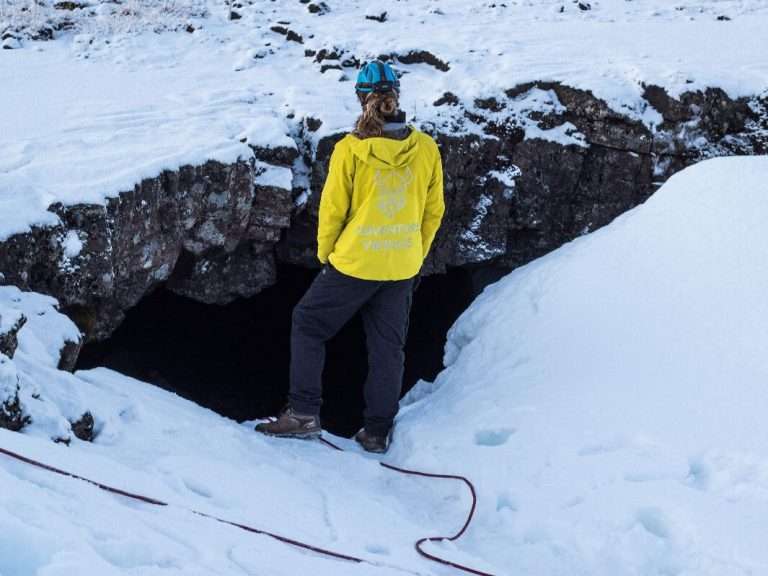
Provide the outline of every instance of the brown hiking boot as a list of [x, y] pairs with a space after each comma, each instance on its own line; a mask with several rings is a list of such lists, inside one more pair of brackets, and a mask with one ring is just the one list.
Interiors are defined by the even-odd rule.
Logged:
[[280, 437], [311, 439], [320, 437], [322, 429], [321, 428], [319, 417], [315, 415], [304, 415], [296, 413], [292, 408], [288, 407], [279, 415], [277, 420], [270, 422], [256, 425], [255, 430], [271, 436]]
[[354, 438], [366, 451], [374, 453], [385, 453], [388, 449], [390, 441], [390, 434], [382, 435], [381, 436], [372, 434], [366, 431], [364, 427], [355, 434]]

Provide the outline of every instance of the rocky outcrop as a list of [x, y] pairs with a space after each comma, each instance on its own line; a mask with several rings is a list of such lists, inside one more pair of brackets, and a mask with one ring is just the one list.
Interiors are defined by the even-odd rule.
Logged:
[[21, 315], [19, 317], [11, 326], [4, 330], [0, 329], [0, 353], [12, 359], [18, 345], [18, 332], [25, 324], [27, 320], [25, 316]]
[[17, 386], [14, 394], [4, 399], [0, 399], [0, 428], [12, 431], [19, 431], [25, 426], [30, 423], [31, 419], [25, 414], [19, 398], [19, 390]]
[[[655, 102], [664, 121], [653, 131], [640, 121], [618, 113], [591, 93], [550, 81], [518, 85], [498, 97], [465, 105], [450, 93], [434, 103], [449, 110], [449, 126], [423, 125], [437, 140], [442, 153], [445, 176], [446, 215], [425, 268], [427, 272], [445, 271], [446, 267], [490, 263], [512, 269], [554, 249], [573, 238], [603, 226], [623, 212], [647, 199], [672, 173], [709, 156], [737, 154], [763, 154], [768, 152], [768, 97], [733, 100], [719, 89], [685, 93], [676, 101], [658, 87], [645, 87], [649, 105]], [[286, 238], [283, 257], [310, 266], [314, 258], [313, 236], [319, 200], [314, 194], [305, 210], [296, 216]], [[326, 175], [326, 165], [338, 135], [320, 141], [312, 174], [312, 188], [319, 191]], [[526, 124], [546, 133], [568, 125], [581, 143], [568, 144], [540, 137], [526, 138]], [[526, 110], [517, 104], [533, 91], [552, 93], [551, 110]], [[468, 124], [479, 126], [485, 134], [451, 135], [463, 132]], [[512, 175], [513, 165], [522, 168], [519, 178]]]
[[[645, 99], [661, 119], [652, 129], [632, 116], [618, 113], [591, 93], [550, 81], [515, 86], [495, 97], [467, 103], [452, 94], [436, 100], [437, 120], [420, 126], [435, 137], [442, 151], [445, 179], [446, 215], [425, 268], [425, 273], [441, 272], [452, 266], [498, 266], [511, 270], [582, 234], [597, 229], [646, 198], [673, 173], [707, 156], [730, 154], [765, 154], [768, 150], [768, 97], [733, 100], [719, 89], [686, 93], [676, 100], [658, 86], [645, 86]], [[343, 134], [325, 137], [312, 149], [305, 135], [320, 126], [322, 119], [297, 119], [297, 148], [254, 149], [254, 157], [227, 165], [213, 161], [161, 173], [108, 200], [105, 205], [52, 206], [62, 223], [14, 236], [0, 244], [0, 267], [5, 283], [53, 295], [91, 340], [105, 337], [120, 324], [123, 312], [162, 283], [176, 292], [206, 303], [226, 303], [236, 298], [253, 295], [276, 281], [275, 259], [316, 267], [315, 238], [319, 193], [308, 195], [296, 183], [308, 176], [311, 190], [320, 191], [334, 144]], [[76, 254], [65, 249], [64, 239], [75, 234], [83, 248]]]
[[94, 430], [95, 426], [94, 418], [90, 411], [86, 411], [76, 420], [71, 422], [71, 429], [75, 437], [83, 441], [92, 442], [95, 436]]
[[82, 337], [76, 341], [66, 341], [59, 352], [59, 361], [57, 365], [58, 369], [69, 372], [74, 372], [80, 352], [85, 342], [85, 337]]
[[[553, 90], [566, 110], [541, 119], [546, 126], [570, 122], [585, 136], [588, 147], [564, 146], [533, 140], [518, 142], [509, 158], [523, 170], [518, 180], [507, 221], [508, 235], [505, 253], [499, 260], [512, 267], [523, 264], [582, 234], [592, 231], [608, 223], [621, 213], [645, 200], [671, 175], [689, 165], [711, 156], [746, 154], [765, 154], [768, 150], [763, 132], [768, 128], [768, 114], [760, 114], [755, 104], [768, 102], [768, 98], [731, 100], [719, 89], [686, 93], [678, 101], [666, 96], [666, 101], [679, 107], [680, 116], [671, 116], [661, 107], [663, 122], [652, 132], [642, 124], [614, 112], [590, 93], [557, 84], [543, 84], [539, 87]], [[666, 94], [661, 88], [655, 87], [656, 95]]]
[[[4, 274], [4, 282], [57, 297], [64, 312], [68, 313], [89, 338], [104, 338], [121, 323], [123, 311], [133, 306], [146, 294], [163, 282], [180, 293], [208, 302], [220, 302], [254, 294], [274, 281], [274, 259], [268, 247], [279, 239], [279, 229], [288, 223], [291, 204], [290, 190], [256, 185], [254, 160], [226, 165], [213, 161], [197, 166], [185, 166], [142, 181], [132, 189], [106, 201], [105, 205], [51, 206], [62, 224], [13, 236], [0, 245], [0, 269]], [[83, 246], [77, 254], [67, 253], [63, 240], [74, 232]]]

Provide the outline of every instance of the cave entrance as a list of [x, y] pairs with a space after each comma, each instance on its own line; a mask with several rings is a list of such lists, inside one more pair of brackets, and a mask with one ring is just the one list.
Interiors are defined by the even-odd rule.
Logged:
[[[283, 406], [288, 388], [289, 342], [292, 309], [310, 285], [317, 271], [287, 264], [278, 264], [276, 284], [249, 298], [239, 299], [227, 305], [208, 305], [180, 296], [160, 287], [127, 312], [125, 320], [109, 339], [85, 345], [77, 362], [77, 370], [104, 366], [165, 388], [228, 417], [241, 421], [275, 414]], [[447, 331], [461, 312], [466, 309], [481, 287], [477, 285], [477, 275], [465, 268], [452, 268], [447, 273], [424, 277], [414, 296], [408, 334], [403, 392], [407, 392], [420, 379], [433, 380], [442, 367], [443, 348]], [[350, 436], [362, 426], [363, 397], [362, 387], [367, 371], [367, 356], [362, 322], [358, 313], [328, 344], [325, 368], [322, 419], [324, 428], [335, 434]]]

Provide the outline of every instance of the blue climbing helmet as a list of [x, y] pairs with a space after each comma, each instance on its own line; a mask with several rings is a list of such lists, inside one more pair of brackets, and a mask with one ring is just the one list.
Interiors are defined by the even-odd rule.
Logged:
[[398, 78], [393, 69], [387, 64], [379, 60], [374, 60], [364, 64], [358, 74], [355, 88], [358, 93], [382, 92], [393, 91], [399, 93], [400, 86]]

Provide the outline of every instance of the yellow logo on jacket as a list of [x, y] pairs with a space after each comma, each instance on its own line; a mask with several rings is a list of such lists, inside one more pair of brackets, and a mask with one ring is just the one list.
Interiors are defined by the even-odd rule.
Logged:
[[376, 169], [374, 175], [374, 179], [376, 190], [376, 206], [382, 214], [391, 219], [405, 207], [407, 198], [406, 193], [407, 187], [413, 179], [413, 174], [409, 165], [402, 168], [388, 169], [386, 170]]

